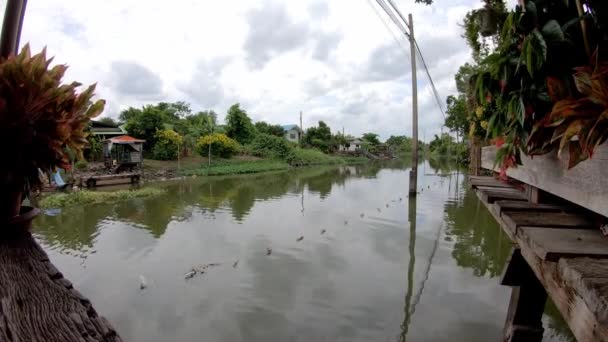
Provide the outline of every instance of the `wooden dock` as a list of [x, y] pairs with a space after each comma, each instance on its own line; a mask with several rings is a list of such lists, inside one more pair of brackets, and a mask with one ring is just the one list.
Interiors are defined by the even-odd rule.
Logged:
[[0, 241], [0, 341], [97, 341], [120, 342], [120, 338], [110, 323], [104, 317], [99, 316], [89, 300], [76, 290], [73, 286], [51, 262], [46, 254], [29, 233], [20, 233], [15, 236], [1, 236]]
[[139, 184], [141, 177], [140, 173], [119, 173], [121, 174], [95, 175], [84, 176], [80, 178], [79, 185], [81, 187], [93, 188], [101, 186], [105, 186], [123, 184]]
[[479, 197], [514, 243], [512, 254], [503, 275], [501, 283], [513, 287], [504, 333], [504, 341], [541, 341], [543, 332], [541, 319], [547, 295], [552, 299], [579, 342], [608, 341], [608, 239], [598, 230], [602, 218], [598, 215], [580, 207], [555, 203], [537, 203], [538, 193], [534, 191], [523, 191], [526, 187], [516, 181], [505, 183], [491, 177], [470, 176], [469, 181]]

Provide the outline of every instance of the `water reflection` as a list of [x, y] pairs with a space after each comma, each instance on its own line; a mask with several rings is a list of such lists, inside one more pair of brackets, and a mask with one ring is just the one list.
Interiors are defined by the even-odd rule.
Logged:
[[137, 227], [148, 230], [155, 238], [160, 238], [165, 232], [170, 222], [190, 219], [194, 209], [213, 219], [216, 211], [228, 211], [237, 222], [242, 222], [247, 216], [256, 203], [279, 198], [285, 195], [303, 195], [305, 190], [324, 199], [330, 194], [333, 186], [342, 186], [348, 178], [374, 178], [382, 168], [382, 164], [367, 164], [354, 166], [312, 168], [270, 174], [260, 174], [176, 183], [166, 186], [168, 194], [159, 198], [147, 199], [140, 199], [112, 204], [105, 204], [64, 209], [62, 215], [52, 216], [43, 216], [37, 220], [36, 233], [48, 244], [71, 250], [87, 250], [91, 247], [101, 223], [105, 220], [114, 220], [128, 222]]
[[[492, 217], [463, 182], [465, 177], [451, 166], [430, 162], [422, 165], [419, 196], [407, 199], [408, 162], [393, 161], [369, 165], [300, 169], [287, 172], [207, 179], [191, 179], [164, 185], [168, 191], [167, 196], [68, 209], [54, 217], [44, 217], [36, 222], [36, 233], [54, 261], [116, 326], [126, 340], [147, 341], [405, 341], [487, 341], [500, 339], [510, 291], [498, 285], [497, 279], [508, 256], [510, 245]], [[548, 341], [562, 341], [568, 336], [555, 311], [548, 306], [546, 320]], [[183, 274], [194, 265], [218, 261], [223, 265], [188, 281]], [[143, 273], [150, 282], [149, 288], [140, 292], [137, 278]], [[272, 255], [266, 255], [266, 248], [272, 248]], [[238, 267], [231, 267], [239, 259]]]

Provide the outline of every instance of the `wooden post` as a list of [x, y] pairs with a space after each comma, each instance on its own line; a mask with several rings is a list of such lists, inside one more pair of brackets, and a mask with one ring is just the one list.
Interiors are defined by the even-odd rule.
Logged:
[[409, 196], [415, 197], [417, 193], [417, 179], [418, 157], [418, 109], [417, 86], [416, 63], [416, 45], [414, 35], [413, 19], [412, 14], [409, 14], [408, 19], [410, 48], [411, 52], [412, 85], [412, 115], [413, 119], [412, 134], [412, 167], [410, 172], [409, 187]]
[[512, 286], [512, 292], [508, 311], [503, 333], [503, 341], [508, 342], [541, 342], [543, 337], [542, 316], [547, 297], [547, 293], [543, 286], [536, 277], [533, 271], [521, 254], [520, 249], [514, 249], [506, 266], [501, 283], [503, 285], [507, 285]]

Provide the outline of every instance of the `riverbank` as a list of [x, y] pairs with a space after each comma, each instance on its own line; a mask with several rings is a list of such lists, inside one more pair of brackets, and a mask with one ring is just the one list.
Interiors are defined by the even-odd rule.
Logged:
[[290, 168], [325, 165], [335, 165], [358, 164], [369, 162], [368, 158], [358, 157], [350, 157], [310, 154], [303, 154], [296, 160], [289, 160], [267, 159], [245, 156], [239, 156], [228, 159], [213, 158], [210, 165], [207, 159], [197, 156], [190, 157], [182, 159], [179, 163], [176, 161], [166, 161], [144, 160], [144, 177], [146, 181], [151, 181], [167, 179], [183, 176], [211, 176], [254, 173], [286, 170]]

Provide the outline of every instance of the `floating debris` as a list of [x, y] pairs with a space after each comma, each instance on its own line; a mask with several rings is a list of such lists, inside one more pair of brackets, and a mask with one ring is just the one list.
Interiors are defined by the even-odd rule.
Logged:
[[189, 272], [187, 272], [184, 276], [185, 279], [190, 279], [194, 277], [195, 275], [200, 274], [204, 274], [211, 267], [221, 266], [221, 263], [208, 263], [210, 264], [198, 265], [196, 266], [191, 268]]
[[381, 209], [380, 208], [376, 208], [379, 213], [381, 212]]
[[304, 238], [304, 236], [301, 236], [295, 240], [298, 242], [299, 242], [303, 240]]
[[238, 258], [233, 264], [232, 267], [235, 268], [238, 266], [239, 260]]
[[402, 198], [400, 196], [399, 199], [400, 203], [402, 200]]
[[386, 207], [387, 208], [389, 208], [389, 204], [387, 202]]
[[272, 249], [271, 248], [267, 248], [266, 256], [267, 255], [271, 255], [272, 253]]
[[148, 287], [147, 283], [146, 278], [142, 275], [139, 276], [140, 284], [140, 290], [142, 290]]
[[428, 185], [427, 188], [430, 189], [430, 185]]
[[327, 231], [324, 229], [323, 228], [320, 232], [321, 235], [325, 233]]
[[348, 225], [348, 220], [345, 220], [344, 223], [346, 225]]

